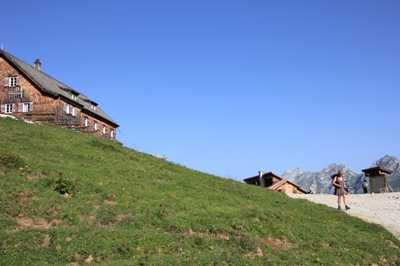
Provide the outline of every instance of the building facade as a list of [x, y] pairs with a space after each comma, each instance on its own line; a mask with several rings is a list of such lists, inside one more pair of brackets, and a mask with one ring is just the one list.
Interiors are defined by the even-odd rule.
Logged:
[[75, 90], [46, 74], [41, 71], [41, 62], [37, 59], [32, 66], [4, 51], [0, 49], [0, 80], [4, 81], [0, 91], [0, 113], [8, 114], [20, 118], [24, 118], [37, 121], [45, 121], [59, 125], [83, 131], [105, 139], [112, 140], [116, 139], [116, 130], [119, 126], [115, 121], [99, 108], [98, 104], [87, 97], [83, 94]]

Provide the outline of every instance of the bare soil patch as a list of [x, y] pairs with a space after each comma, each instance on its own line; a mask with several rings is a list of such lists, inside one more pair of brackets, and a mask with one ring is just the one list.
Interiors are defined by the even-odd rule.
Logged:
[[[400, 240], [400, 192], [396, 192], [392, 193], [372, 194], [351, 194], [347, 195], [347, 202], [350, 209], [345, 212], [348, 214], [357, 217], [369, 222], [382, 225], [396, 237]], [[287, 194], [289, 197], [306, 199], [312, 202], [326, 205], [335, 209], [337, 209], [337, 196], [326, 194]], [[344, 207], [342, 202], [342, 208]]]
[[22, 218], [17, 218], [17, 222], [20, 226], [20, 228], [18, 229], [29, 228], [42, 229], [42, 230], [51, 228], [57, 226], [63, 221], [55, 219], [49, 222], [45, 221], [47, 220], [43, 218], [32, 219], [27, 217], [20, 217]]

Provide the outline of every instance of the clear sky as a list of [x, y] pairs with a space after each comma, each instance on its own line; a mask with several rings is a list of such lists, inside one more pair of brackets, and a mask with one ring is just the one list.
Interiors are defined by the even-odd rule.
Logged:
[[5, 51], [32, 65], [37, 58], [42, 61], [42, 71], [89, 97], [120, 125], [116, 136], [124, 145], [146, 153], [164, 155], [171, 161], [193, 169], [241, 181], [261, 170], [279, 173], [299, 167], [309, 171], [319, 171], [330, 164], [344, 164], [357, 174], [385, 155], [400, 157], [400, 0], [339, 1], [333, 0], [282, 0], [246, 1], [242, 0], [140, 1], [71, 0], [67, 1], [39, 0], [27, 1], [17, 0], [2, 2], [0, 21], [1, 26], [0, 43]]

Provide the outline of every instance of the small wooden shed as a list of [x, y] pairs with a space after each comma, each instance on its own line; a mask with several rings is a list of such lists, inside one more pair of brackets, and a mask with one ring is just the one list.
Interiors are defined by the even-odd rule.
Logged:
[[245, 183], [269, 188], [271, 190], [276, 191], [283, 192], [287, 194], [308, 194], [307, 190], [302, 188], [298, 185], [272, 172], [270, 172], [266, 173], [261, 171], [260, 170], [259, 175], [251, 177], [244, 179]]
[[377, 166], [379, 167], [375, 167], [362, 170], [367, 178], [368, 177], [369, 177], [370, 189], [371, 193], [379, 193], [388, 192], [388, 188], [387, 175], [390, 175], [392, 172], [392, 170], [383, 167]]

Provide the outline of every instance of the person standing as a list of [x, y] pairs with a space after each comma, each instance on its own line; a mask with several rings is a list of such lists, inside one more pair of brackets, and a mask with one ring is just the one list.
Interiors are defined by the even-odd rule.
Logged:
[[344, 173], [341, 169], [334, 178], [332, 182], [332, 183], [336, 188], [336, 194], [338, 197], [338, 210], [341, 210], [341, 204], [340, 206], [341, 200], [341, 198], [343, 198], [343, 202], [346, 210], [350, 209], [347, 205], [346, 192], [345, 188]]
[[348, 183], [345, 179], [345, 189], [348, 195], [349, 193], [350, 195], [350, 192], [352, 188], [350, 184], [351, 183]]
[[314, 189], [314, 185], [312, 185], [309, 189], [309, 194], [314, 194], [315, 193]]
[[332, 184], [334, 188], [334, 190], [333, 195], [337, 195], [337, 187], [333, 185], [333, 181], [336, 176], [337, 178], [337, 173], [336, 173], [332, 175], [331, 174]]
[[365, 195], [366, 194], [368, 193], [368, 183], [366, 179], [365, 179], [362, 185], [362, 187]]

